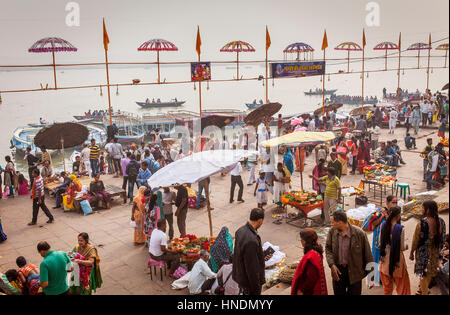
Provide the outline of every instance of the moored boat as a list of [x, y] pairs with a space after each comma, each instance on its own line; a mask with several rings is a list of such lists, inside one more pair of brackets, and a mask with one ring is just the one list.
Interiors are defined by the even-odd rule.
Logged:
[[[305, 91], [304, 94], [309, 96], [314, 95], [321, 95], [323, 94], [323, 90], [321, 89], [317, 89], [315, 90]], [[334, 89], [330, 90], [325, 90], [325, 95], [332, 95], [336, 93], [337, 89]]]
[[152, 108], [171, 107], [178, 107], [182, 106], [185, 102], [186, 101], [179, 101], [176, 99], [175, 99], [168, 102], [155, 102], [153, 101], [151, 102], [148, 100], [144, 102], [136, 102], [136, 104], [143, 108]]

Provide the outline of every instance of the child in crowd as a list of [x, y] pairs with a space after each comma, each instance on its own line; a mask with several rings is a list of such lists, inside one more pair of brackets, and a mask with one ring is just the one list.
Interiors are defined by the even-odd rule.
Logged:
[[263, 209], [263, 206], [267, 205], [267, 201], [268, 199], [267, 197], [268, 185], [265, 179], [265, 174], [264, 172], [260, 172], [256, 182], [254, 194], [257, 198], [257, 207]]
[[28, 181], [27, 181], [22, 173], [19, 173], [18, 178], [19, 190], [18, 188], [19, 195], [27, 195], [29, 194], [29, 190], [28, 189], [29, 185]]
[[406, 147], [409, 150], [413, 148], [416, 149], [416, 139], [413, 137], [411, 137], [410, 133], [407, 133], [405, 139], [404, 138]]

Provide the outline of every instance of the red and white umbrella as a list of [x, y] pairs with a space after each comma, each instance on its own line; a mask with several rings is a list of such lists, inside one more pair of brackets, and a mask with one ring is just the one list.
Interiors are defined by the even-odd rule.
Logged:
[[67, 41], [63, 39], [56, 37], [48, 37], [41, 39], [34, 43], [28, 50], [28, 52], [33, 53], [45, 53], [50, 52], [52, 53], [53, 63], [54, 77], [55, 89], [57, 89], [56, 73], [55, 58], [55, 52], [73, 52], [77, 51], [77, 48]]
[[163, 39], [153, 39], [143, 43], [140, 47], [139, 45], [138, 51], [155, 51], [157, 52], [157, 56], [158, 78], [158, 83], [160, 83], [160, 73], [159, 52], [162, 51], [178, 51], [178, 48], [172, 43]]
[[428, 44], [418, 42], [420, 43], [415, 43], [411, 45], [407, 48], [407, 50], [412, 51], [417, 51], [418, 55], [418, 69], [420, 66], [420, 51], [423, 50], [430, 50], [433, 48]]
[[380, 43], [373, 48], [375, 50], [384, 50], [385, 52], [385, 70], [387, 70], [387, 54], [388, 50], [399, 50], [399, 49], [398, 45], [392, 42], [384, 42]]
[[362, 48], [357, 43], [351, 42], [344, 42], [335, 47], [335, 50], [340, 50], [347, 51], [348, 57], [347, 55], [348, 63], [348, 67], [347, 72], [349, 72], [349, 65], [350, 55], [350, 51], [362, 51]]
[[255, 50], [252, 45], [246, 42], [240, 41], [232, 41], [223, 46], [220, 50], [220, 52], [236, 52], [237, 54], [237, 80], [239, 80], [239, 53], [242, 52], [255, 52]]

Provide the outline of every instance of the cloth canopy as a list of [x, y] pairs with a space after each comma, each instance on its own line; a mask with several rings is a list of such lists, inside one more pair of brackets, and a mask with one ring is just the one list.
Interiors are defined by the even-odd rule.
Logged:
[[248, 156], [257, 153], [256, 151], [238, 150], [214, 150], [195, 153], [184, 158], [169, 164], [153, 174], [148, 181], [148, 184], [153, 188], [174, 186], [178, 184], [190, 184], [195, 183], [220, 172], [224, 172], [225, 173], [231, 171], [239, 161]]
[[262, 146], [266, 147], [285, 146], [297, 146], [302, 145], [313, 144], [332, 140], [336, 138], [335, 134], [332, 132], [315, 132], [300, 131], [288, 134], [262, 142]]

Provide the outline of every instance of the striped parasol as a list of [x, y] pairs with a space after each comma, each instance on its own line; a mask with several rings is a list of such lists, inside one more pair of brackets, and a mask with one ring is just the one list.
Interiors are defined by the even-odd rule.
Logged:
[[385, 70], [387, 70], [387, 54], [388, 50], [399, 50], [399, 49], [398, 45], [392, 42], [383, 42], [378, 44], [372, 49], [377, 50], [384, 50], [385, 52]]
[[348, 62], [348, 67], [347, 72], [349, 72], [349, 65], [350, 55], [350, 51], [362, 51], [362, 49], [359, 44], [352, 42], [344, 42], [335, 47], [335, 50], [347, 51], [348, 57], [347, 56]]
[[55, 89], [57, 89], [56, 73], [55, 56], [55, 52], [76, 52], [77, 48], [67, 41], [63, 39], [56, 37], [47, 37], [42, 39], [41, 39], [34, 43], [28, 50], [28, 52], [33, 53], [44, 53], [51, 52], [52, 54], [53, 63], [54, 77]]
[[250, 43], [245, 42], [238, 40], [240, 41], [233, 41], [226, 44], [220, 49], [220, 52], [236, 52], [237, 56], [237, 80], [239, 80], [239, 53], [244, 52], [255, 52], [255, 50], [252, 45], [248, 44]]
[[163, 39], [151, 39], [138, 47], [138, 51], [155, 51], [157, 52], [157, 56], [158, 78], [158, 83], [160, 83], [160, 71], [159, 52], [162, 51], [178, 51], [178, 48], [172, 43]]
[[297, 54], [297, 60], [300, 60], [300, 54], [303, 53], [305, 54], [305, 58], [306, 60], [306, 54], [314, 52], [314, 49], [309, 45], [305, 43], [301, 42], [297, 42], [289, 45], [283, 50], [283, 53], [287, 54], [288, 53], [292, 53]]
[[418, 42], [420, 43], [415, 43], [411, 45], [406, 49], [409, 51], [417, 51], [418, 55], [418, 67], [416, 68], [420, 68], [420, 51], [423, 50], [430, 50], [432, 49], [431, 45], [424, 43], [422, 43]]

